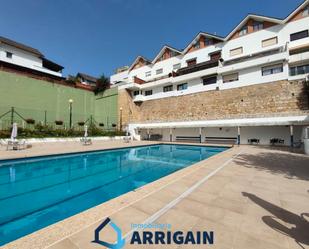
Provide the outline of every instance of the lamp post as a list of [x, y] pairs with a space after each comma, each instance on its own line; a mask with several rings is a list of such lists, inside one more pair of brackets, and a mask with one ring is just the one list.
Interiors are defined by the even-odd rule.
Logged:
[[71, 130], [72, 127], [72, 109], [73, 99], [69, 99], [69, 108], [70, 112], [69, 121], [69, 126]]
[[121, 132], [122, 130], [122, 112], [123, 108], [121, 106], [119, 110], [120, 110], [120, 125], [119, 126]]

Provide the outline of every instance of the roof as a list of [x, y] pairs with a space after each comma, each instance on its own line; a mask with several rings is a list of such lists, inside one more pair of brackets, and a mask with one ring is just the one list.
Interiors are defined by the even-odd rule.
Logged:
[[306, 0], [296, 8], [295, 9], [295, 10], [290, 13], [284, 20], [285, 22], [289, 21], [292, 17], [307, 5], [309, 4], [309, 0]]
[[80, 77], [90, 82], [96, 82], [97, 80], [97, 78], [86, 74], [82, 73], [79, 72], [77, 75], [77, 77]]
[[183, 51], [184, 54], [190, 49], [192, 45], [194, 45], [195, 42], [200, 39], [200, 36], [203, 36], [216, 39], [222, 41], [224, 41], [224, 38], [220, 36], [212, 34], [205, 32], [200, 31], [195, 37], [186, 47]]
[[148, 64], [151, 64], [152, 62], [146, 58], [142, 56], [137, 56], [133, 63], [131, 65], [128, 70], [130, 71], [139, 60], [142, 59]]
[[42, 58], [43, 67], [50, 69], [50, 70], [58, 72], [62, 70], [63, 68], [64, 70], [64, 67], [52, 61], [45, 58]]
[[169, 50], [177, 52], [178, 54], [182, 54], [182, 51], [179, 50], [168, 45], [164, 45], [159, 52], [155, 58], [153, 59], [152, 63], [155, 63], [158, 59], [159, 58], [160, 58], [165, 51], [166, 49], [170, 49]]
[[306, 0], [301, 4], [284, 19], [283, 19], [272, 17], [261, 15], [253, 14], [249, 14], [232, 30], [225, 38], [225, 40], [229, 40], [233, 34], [243, 26], [251, 18], [256, 20], [267, 21], [279, 24], [283, 24], [287, 22], [297, 13], [307, 5], [309, 4], [309, 0]]
[[40, 57], [44, 57], [44, 56], [40, 51], [36, 49], [26, 45], [9, 39], [4, 37], [0, 36], [0, 45], [1, 43], [12, 46], [19, 49], [29, 52], [36, 55]]
[[188, 45], [183, 51], [178, 50], [171, 47], [167, 45], [164, 46], [153, 60], [153, 62], [149, 61], [151, 60], [146, 59], [142, 56], [138, 56], [135, 60], [131, 65], [129, 69], [129, 71], [131, 70], [137, 61], [141, 58], [142, 58], [147, 62], [150, 64], [154, 63], [164, 50], [166, 48], [168, 48], [178, 52], [181, 54], [185, 54], [190, 48], [202, 35], [208, 37], [216, 39], [223, 42], [229, 40], [231, 36], [245, 24], [246, 24], [249, 19], [252, 19], [260, 21], [265, 21], [272, 22], [278, 24], [283, 24], [287, 22], [298, 12], [309, 4], [309, 0], [303, 0], [305, 1], [301, 4], [292, 12], [284, 19], [255, 14], [249, 14], [244, 18], [241, 21], [226, 37], [224, 37], [209, 33], [200, 31], [196, 36]]
[[270, 17], [269, 17], [261, 15], [252, 14], [248, 14], [245, 18], [243, 18], [241, 22], [226, 36], [225, 40], [229, 40], [234, 34], [237, 31], [245, 25], [248, 21], [248, 20], [253, 19], [259, 21], [266, 21], [274, 23], [280, 24], [284, 21], [281, 19]]

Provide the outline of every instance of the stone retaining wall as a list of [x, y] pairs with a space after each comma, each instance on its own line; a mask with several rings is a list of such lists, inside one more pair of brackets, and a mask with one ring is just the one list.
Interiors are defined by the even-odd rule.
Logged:
[[150, 122], [184, 121], [189, 120], [209, 120], [218, 119], [241, 118], [276, 116], [299, 115], [306, 113], [308, 114], [308, 96], [304, 89], [304, 83], [301, 81], [279, 81], [268, 83], [217, 91], [207, 91], [199, 93], [146, 101], [139, 104], [133, 103], [132, 98], [126, 90], [120, 91], [118, 101], [119, 107], [123, 107], [123, 124], [137, 122], [145, 123]]

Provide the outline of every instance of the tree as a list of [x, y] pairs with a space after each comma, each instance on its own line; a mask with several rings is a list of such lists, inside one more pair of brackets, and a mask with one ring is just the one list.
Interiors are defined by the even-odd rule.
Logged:
[[97, 94], [101, 92], [103, 92], [110, 87], [110, 82], [109, 78], [105, 77], [104, 73], [102, 76], [97, 79], [96, 86], [94, 90], [95, 94]]
[[80, 79], [76, 76], [68, 75], [67, 79], [66, 80], [67, 83], [73, 85], [77, 84], [76, 83], [76, 82], [80, 82]]

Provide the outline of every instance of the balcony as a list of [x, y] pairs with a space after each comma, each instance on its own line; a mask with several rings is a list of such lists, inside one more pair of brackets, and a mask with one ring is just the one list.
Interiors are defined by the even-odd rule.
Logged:
[[227, 60], [223, 62], [223, 66], [227, 66], [232, 65], [238, 63], [245, 62], [251, 60], [257, 59], [260, 58], [277, 54], [282, 53], [287, 50], [286, 49], [285, 46], [281, 46], [274, 49], [269, 50], [257, 53], [251, 54], [234, 59], [231, 60]]
[[222, 67], [219, 68], [218, 73], [223, 73], [241, 70], [247, 68], [258, 66], [261, 66], [269, 63], [280, 62], [284, 61], [288, 59], [288, 55], [286, 46], [282, 46], [273, 49], [257, 53], [247, 55], [231, 60], [224, 61]]
[[289, 64], [295, 64], [299, 62], [309, 61], [309, 51], [307, 52], [300, 53], [298, 54], [294, 54], [289, 56]]
[[298, 46], [293, 46], [289, 45], [289, 55], [290, 53], [289, 59], [289, 63], [292, 64], [294, 63], [295, 64], [299, 62], [306, 61], [308, 61], [309, 59], [309, 42]]
[[144, 100], [144, 96], [140, 94], [133, 96], [133, 101], [137, 103], [138, 102], [143, 102]]
[[190, 66], [182, 68], [180, 68], [177, 72], [177, 76], [179, 76], [196, 72], [207, 69], [215, 67], [218, 67], [219, 63], [218, 60], [211, 60], [204, 62], [200, 63]]

